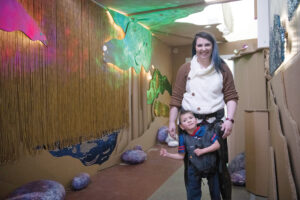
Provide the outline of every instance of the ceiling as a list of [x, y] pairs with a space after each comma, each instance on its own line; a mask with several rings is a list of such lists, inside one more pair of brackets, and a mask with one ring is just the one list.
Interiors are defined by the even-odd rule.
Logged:
[[105, 0], [91, 0], [103, 8], [113, 9], [123, 13], [129, 17], [148, 27], [155, 37], [170, 46], [178, 46], [191, 44], [195, 33], [204, 30], [213, 33], [218, 42], [227, 42], [222, 33], [217, 28], [218, 24], [210, 24], [210, 28], [205, 28], [205, 24], [200, 26], [188, 23], [179, 23], [174, 21], [177, 19], [182, 18], [194, 13], [201, 12], [206, 6], [218, 3], [226, 3], [239, 0], [176, 0]]

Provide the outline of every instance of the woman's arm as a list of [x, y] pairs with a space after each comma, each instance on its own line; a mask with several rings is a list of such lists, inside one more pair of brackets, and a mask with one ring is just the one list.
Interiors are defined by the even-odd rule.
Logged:
[[164, 157], [166, 157], [174, 159], [182, 160], [184, 158], [184, 154], [175, 153], [171, 153], [167, 152], [167, 150], [163, 148], [160, 150], [160, 155]]
[[190, 63], [184, 63], [179, 69], [177, 73], [175, 81], [172, 89], [172, 93], [170, 102], [169, 125], [169, 132], [172, 137], [175, 138], [176, 134], [176, 121], [179, 109], [181, 106], [182, 101], [186, 86], [187, 77], [190, 70]]
[[[238, 103], [234, 100], [229, 100], [231, 101], [228, 101], [226, 105], [227, 109], [227, 118], [232, 119], [234, 119], [234, 115], [236, 110], [237, 104]], [[223, 138], [227, 138], [231, 133], [233, 125], [233, 122], [229, 120], [225, 120], [223, 124], [222, 123], [222, 127], [221, 130], [225, 132], [224, 133], [222, 137]]]
[[[226, 64], [224, 64], [222, 65], [223, 69], [222, 73], [223, 77], [223, 87], [224, 101], [226, 102], [227, 110], [227, 118], [232, 119], [234, 119], [234, 116], [237, 105], [237, 102], [239, 98], [236, 90], [235, 87], [233, 76], [229, 68]], [[231, 133], [233, 125], [231, 121], [230, 120], [226, 120], [222, 125], [222, 129], [220, 130], [224, 131], [222, 138], [224, 138], [228, 137]]]
[[171, 107], [169, 115], [169, 128], [168, 130], [171, 137], [175, 138], [176, 136], [176, 121], [178, 113], [178, 108], [174, 106], [172, 107]]
[[218, 141], [216, 140], [213, 144], [208, 147], [202, 149], [198, 148], [194, 150], [194, 153], [198, 156], [200, 156], [207, 153], [216, 151], [217, 150], [220, 148], [220, 145]]

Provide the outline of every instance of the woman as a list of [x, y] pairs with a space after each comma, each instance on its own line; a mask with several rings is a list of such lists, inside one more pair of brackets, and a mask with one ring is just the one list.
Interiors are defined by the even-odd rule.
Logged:
[[[230, 178], [226, 164], [228, 162], [227, 149], [227, 144], [226, 139], [231, 133], [234, 121], [234, 116], [238, 100], [238, 96], [235, 88], [232, 74], [225, 62], [220, 58], [217, 44], [213, 36], [205, 32], [200, 32], [196, 34], [192, 44], [192, 58], [191, 62], [186, 63], [181, 66], [178, 71], [175, 83], [173, 87], [170, 105], [169, 128], [169, 134], [175, 138], [176, 126], [175, 122], [179, 111], [179, 109], [190, 110], [197, 116], [199, 125], [207, 125], [211, 128], [222, 120], [222, 124], [220, 133], [222, 136], [219, 140], [221, 147], [219, 151], [219, 159], [220, 169], [219, 171], [220, 187], [223, 199], [231, 199], [231, 185]], [[224, 119], [224, 107], [226, 103], [227, 117]], [[188, 162], [185, 163], [187, 166]]]

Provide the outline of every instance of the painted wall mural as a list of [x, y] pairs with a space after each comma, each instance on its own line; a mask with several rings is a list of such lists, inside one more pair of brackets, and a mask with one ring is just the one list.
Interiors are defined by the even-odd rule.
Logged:
[[136, 73], [140, 73], [142, 65], [147, 72], [151, 63], [152, 49], [152, 36], [149, 30], [148, 30], [136, 21], [121, 14], [113, 10], [109, 10], [109, 13], [113, 16], [114, 22], [118, 25], [124, 30], [125, 36], [123, 39], [113, 39], [104, 44], [103, 48], [104, 54], [104, 61], [115, 65], [124, 70], [126, 70], [132, 67], [135, 69]]
[[72, 145], [72, 146], [61, 149], [53, 150], [54, 151], [49, 151], [52, 155], [56, 157], [67, 156], [72, 156], [72, 157], [80, 160], [85, 166], [89, 166], [95, 164], [101, 164], [107, 160], [113, 151], [116, 145], [117, 139], [119, 132], [114, 132], [110, 134], [105, 136], [100, 139], [87, 141], [80, 144]]
[[108, 66], [104, 61], [101, 48], [108, 39], [114, 38], [118, 33], [109, 21], [106, 10], [97, 6], [92, 1], [76, 0], [69, 1], [53, 0], [49, 1], [39, 0], [1, 0], [0, 10], [11, 6], [12, 2], [20, 4], [42, 29], [48, 41], [47, 47], [38, 41], [33, 41], [20, 31], [9, 32], [0, 30], [0, 95], [1, 99], [0, 114], [0, 164], [19, 159], [25, 149], [29, 154], [34, 155], [39, 152], [36, 146], [42, 146], [46, 150], [54, 150], [58, 141], [61, 148], [79, 144], [84, 141], [102, 138], [106, 133], [122, 129], [129, 126], [129, 71], [122, 70]]
[[169, 107], [168, 105], [161, 102], [157, 100], [154, 103], [154, 115], [158, 117], [169, 117]]
[[20, 4], [15, 0], [0, 0], [0, 29], [10, 32], [15, 31], [21, 31], [28, 36], [31, 40], [35, 41], [38, 40], [42, 42], [43, 44], [47, 45], [47, 40], [45, 36], [40, 29], [37, 24], [34, 20], [26, 11], [21, 4]]
[[298, 7], [298, 6], [300, 2], [300, 0], [288, 0], [287, 2], [288, 6], [287, 4], [288, 8], [288, 17], [289, 21], [291, 20], [294, 15], [294, 13]]
[[271, 28], [270, 35], [270, 51], [269, 68], [270, 74], [273, 75], [276, 70], [281, 64], [284, 60], [285, 56], [285, 30], [281, 24], [280, 17], [279, 15], [274, 15], [273, 23], [273, 27]]
[[171, 96], [172, 92], [172, 87], [166, 76], [162, 76], [159, 70], [155, 69], [152, 76], [152, 80], [150, 82], [150, 86], [148, 91], [147, 92], [147, 104], [152, 104], [156, 98], [158, 98], [159, 93], [163, 94], [166, 89]]

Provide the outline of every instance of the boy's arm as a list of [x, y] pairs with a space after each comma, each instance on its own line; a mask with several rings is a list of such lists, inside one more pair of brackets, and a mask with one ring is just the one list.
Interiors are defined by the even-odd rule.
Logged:
[[202, 149], [198, 148], [194, 150], [194, 153], [198, 156], [211, 152], [213, 152], [219, 149], [220, 147], [220, 145], [218, 141], [216, 140], [213, 144], [208, 147]]
[[184, 158], [184, 154], [175, 153], [171, 153], [167, 152], [167, 150], [163, 148], [160, 150], [160, 155], [166, 157], [174, 159], [178, 159], [179, 160]]

